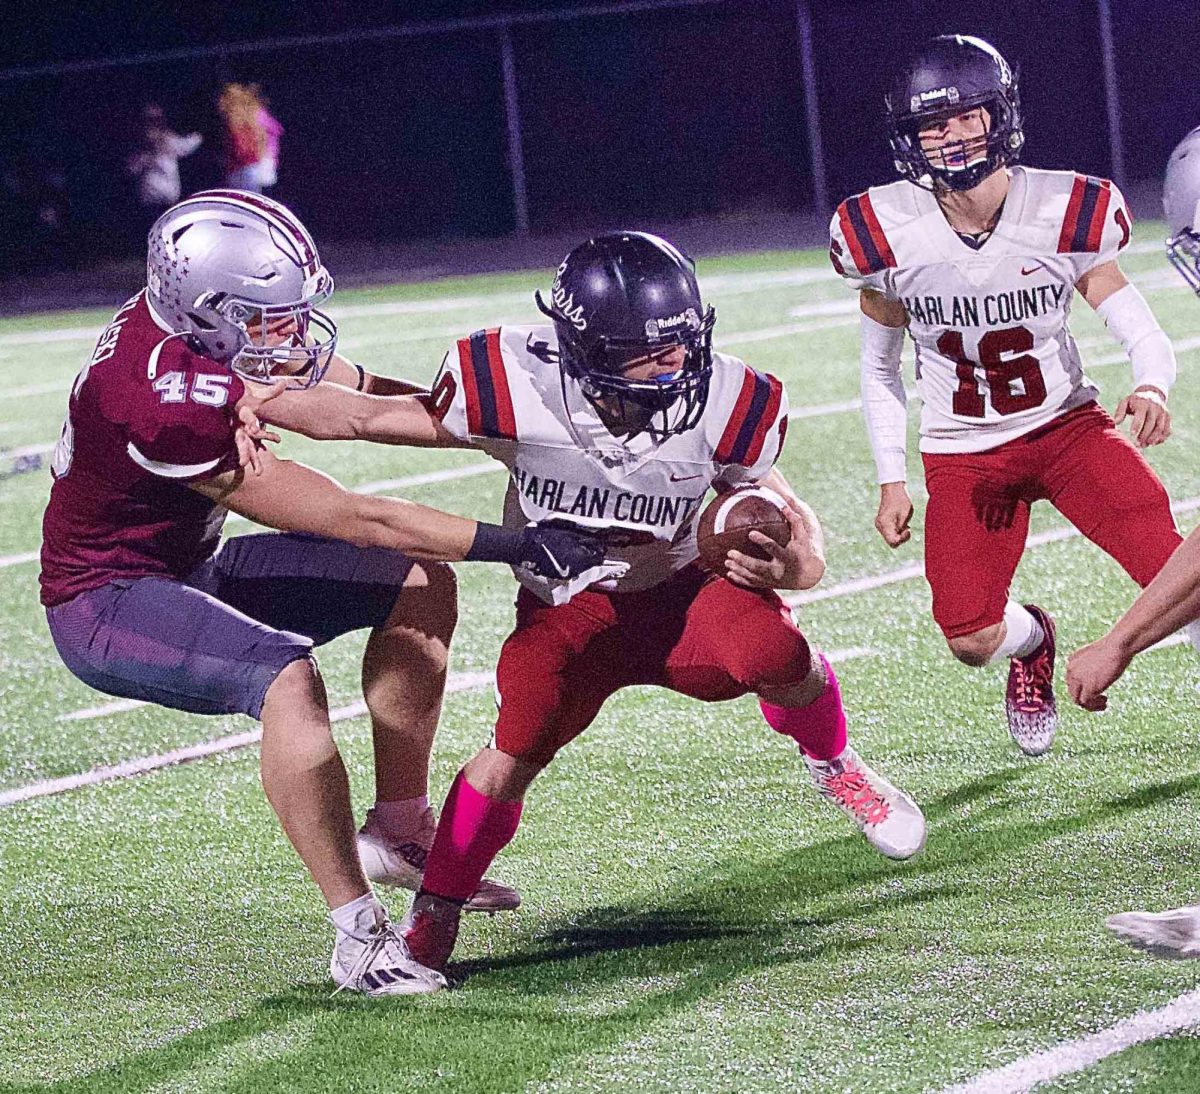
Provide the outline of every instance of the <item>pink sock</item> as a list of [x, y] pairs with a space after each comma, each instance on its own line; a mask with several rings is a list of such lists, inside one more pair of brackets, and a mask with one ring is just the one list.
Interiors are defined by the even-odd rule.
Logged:
[[794, 739], [805, 754], [815, 760], [830, 760], [841, 754], [847, 743], [847, 725], [836, 675], [824, 655], [819, 655], [826, 674], [826, 683], [823, 692], [812, 704], [799, 708], [787, 708], [760, 701], [760, 708], [771, 729]]
[[446, 798], [432, 847], [427, 860], [422, 885], [423, 891], [450, 900], [465, 901], [471, 897], [496, 855], [515, 836], [522, 810], [522, 802], [493, 800], [472, 787], [460, 769]]

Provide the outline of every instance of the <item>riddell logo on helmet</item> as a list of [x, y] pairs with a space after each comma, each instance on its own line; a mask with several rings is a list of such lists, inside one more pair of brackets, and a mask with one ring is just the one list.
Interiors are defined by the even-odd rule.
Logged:
[[910, 108], [912, 112], [917, 112], [932, 102], [956, 104], [960, 101], [960, 94], [957, 86], [949, 86], [921, 92], [911, 97]]
[[647, 336], [653, 338], [665, 334], [674, 333], [681, 329], [695, 331], [701, 327], [700, 319], [695, 309], [689, 307], [684, 312], [661, 319], [648, 319], [645, 324], [645, 332]]

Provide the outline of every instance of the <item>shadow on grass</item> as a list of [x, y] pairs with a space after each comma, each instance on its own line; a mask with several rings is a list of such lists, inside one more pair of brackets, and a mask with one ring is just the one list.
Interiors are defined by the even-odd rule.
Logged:
[[[802, 847], [775, 858], [728, 861], [643, 903], [612, 904], [545, 926], [536, 936], [518, 940], [516, 952], [459, 962], [451, 971], [467, 985], [460, 991], [413, 999], [371, 1000], [343, 995], [331, 1000], [327, 984], [309, 984], [253, 1004], [245, 1013], [189, 1033], [86, 1075], [52, 1084], [0, 1084], [0, 1094], [138, 1092], [187, 1084], [229, 1090], [462, 1090], [515, 1091], [571, 1068], [572, 1060], [647, 1036], [658, 1024], [693, 1010], [735, 982], [750, 983], [779, 964], [820, 971], [851, 954], [888, 944], [888, 932], [855, 927], [883, 911], [974, 895], [971, 887], [936, 876], [1169, 801], [1200, 787], [1200, 774], [1145, 787], [1073, 814], [1043, 820], [997, 819], [1020, 805], [1002, 793], [1029, 768], [1023, 765], [990, 774], [929, 803], [927, 813], [938, 822], [922, 858], [898, 867], [875, 857], [853, 836]], [[881, 895], [872, 887], [899, 878], [913, 884]], [[976, 828], [980, 814], [989, 814], [991, 827]], [[965, 805], [973, 806], [969, 817], [950, 816]]]

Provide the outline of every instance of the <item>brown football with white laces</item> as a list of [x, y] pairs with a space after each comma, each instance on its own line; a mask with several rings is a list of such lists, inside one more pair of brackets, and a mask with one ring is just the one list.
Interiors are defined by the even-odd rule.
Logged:
[[791, 541], [791, 528], [785, 516], [786, 502], [778, 493], [766, 487], [747, 485], [720, 495], [701, 512], [697, 527], [697, 542], [701, 564], [711, 572], [724, 575], [727, 552], [736, 550], [750, 557], [765, 561], [771, 558], [766, 549], [750, 539], [750, 532], [759, 531], [781, 546], [785, 546]]

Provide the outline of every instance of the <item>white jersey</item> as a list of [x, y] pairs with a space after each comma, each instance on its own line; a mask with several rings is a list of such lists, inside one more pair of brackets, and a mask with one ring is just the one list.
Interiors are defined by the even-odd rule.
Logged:
[[904, 305], [909, 316], [908, 331], [915, 344], [917, 386], [922, 401], [921, 452], [969, 452], [990, 449], [1044, 425], [1066, 411], [1095, 399], [1098, 392], [1084, 374], [1080, 353], [1067, 325], [1076, 282], [1092, 267], [1115, 258], [1130, 240], [1131, 220], [1123, 196], [1110, 181], [1068, 172], [1013, 167], [1009, 191], [994, 232], [975, 250], [952, 229], [931, 192], [901, 180], [843, 201], [832, 219], [830, 257], [837, 271], [856, 289], [868, 288]]
[[[610, 433], [574, 381], [562, 379], [557, 357], [557, 339], [553, 326], [508, 326], [477, 332], [451, 347], [433, 388], [432, 405], [449, 433], [487, 452], [511, 471], [503, 519], [505, 527], [522, 528], [531, 522], [573, 525], [605, 532], [608, 558], [630, 564], [624, 576], [595, 583], [602, 590], [634, 591], [653, 586], [696, 558], [695, 524], [706, 493], [714, 484], [733, 485], [756, 481], [768, 473], [779, 455], [786, 429], [788, 404], [781, 382], [726, 354], [714, 353], [710, 389], [699, 424], [685, 432], [656, 441], [644, 433], [622, 439]], [[551, 582], [516, 568], [517, 579], [547, 603], [554, 600]]]

